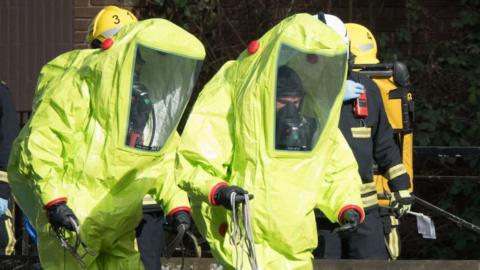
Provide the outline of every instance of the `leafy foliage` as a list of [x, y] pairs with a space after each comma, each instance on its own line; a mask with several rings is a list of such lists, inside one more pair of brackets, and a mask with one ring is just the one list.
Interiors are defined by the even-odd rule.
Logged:
[[[415, 51], [414, 37], [427, 37], [432, 24], [440, 23], [422, 6], [419, 0], [406, 0], [407, 22], [393, 35], [381, 35], [379, 39], [380, 53], [383, 59], [392, 60], [407, 60], [415, 90], [415, 129], [414, 133], [415, 145], [436, 146], [480, 146], [480, 11], [480, 0], [462, 0], [463, 8], [450, 27], [454, 33], [450, 39], [441, 41], [426, 40], [428, 45], [423, 51]], [[416, 210], [432, 215], [436, 223], [438, 239], [434, 241], [421, 239], [416, 233], [415, 222], [411, 217], [404, 220], [402, 229], [404, 258], [465, 259], [480, 259], [479, 247], [480, 237], [455, 227], [451, 222], [428, 211], [416, 208]], [[478, 181], [467, 180], [460, 177], [451, 181], [416, 182], [416, 194], [424, 197], [435, 204], [476, 224], [480, 224], [479, 176]], [[480, 157], [464, 158], [441, 157], [436, 159], [414, 160], [416, 174], [433, 175], [480, 175]]]
[[[452, 32], [457, 33], [450, 40], [442, 41], [426, 40], [427, 47], [422, 51], [415, 51], [415, 43], [412, 39], [413, 36], [428, 36], [428, 30], [432, 24], [440, 23], [422, 7], [419, 0], [407, 0], [407, 24], [402, 26], [393, 36], [381, 35], [379, 39], [380, 54], [384, 60], [407, 60], [415, 88], [416, 106], [416, 116], [415, 145], [432, 145], [469, 146], [480, 145], [480, 105], [480, 41], [480, 17], [478, 0], [462, 0], [464, 7], [459, 16], [452, 24]], [[407, 46], [403, 51], [398, 50], [402, 46]]]

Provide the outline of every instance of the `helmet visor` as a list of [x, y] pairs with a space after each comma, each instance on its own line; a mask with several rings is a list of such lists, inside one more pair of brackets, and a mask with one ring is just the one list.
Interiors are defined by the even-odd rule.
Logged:
[[275, 146], [277, 150], [300, 151], [309, 151], [314, 148], [329, 117], [330, 112], [337, 97], [342, 89], [345, 72], [345, 54], [332, 55], [328, 52], [322, 53], [306, 53], [288, 45], [282, 44], [279, 53], [277, 63], [275, 105]]
[[134, 64], [127, 137], [125, 141], [127, 146], [148, 151], [159, 151], [166, 142], [176, 127], [181, 117], [183, 111], [190, 97], [201, 66], [202, 61], [153, 49], [142, 45], [138, 45], [136, 51], [136, 56]]

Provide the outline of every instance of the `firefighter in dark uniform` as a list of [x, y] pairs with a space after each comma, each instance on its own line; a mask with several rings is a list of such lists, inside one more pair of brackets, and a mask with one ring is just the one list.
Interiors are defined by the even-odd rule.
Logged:
[[15, 240], [14, 235], [13, 216], [12, 214], [13, 202], [10, 195], [10, 189], [7, 176], [7, 165], [12, 143], [18, 134], [19, 130], [19, 123], [16, 110], [9, 91], [5, 83], [0, 81], [0, 255], [12, 255], [14, 251]]
[[[380, 215], [381, 210], [378, 204], [376, 187], [373, 177], [373, 168], [376, 163], [377, 170], [389, 180], [388, 184], [392, 194], [390, 209], [394, 212], [395, 216], [400, 217], [409, 211], [413, 200], [409, 192], [410, 180], [402, 161], [399, 149], [393, 139], [393, 131], [388, 121], [379, 90], [372, 80], [363, 74], [350, 70], [346, 84], [346, 89], [340, 117], [339, 127], [352, 150], [357, 161], [363, 184], [361, 189], [363, 205], [366, 214], [365, 221], [359, 225], [355, 232], [341, 235], [334, 234], [335, 225], [325, 218], [322, 213], [317, 213], [317, 224], [319, 236], [319, 244], [314, 253], [318, 257], [328, 259], [390, 259], [389, 250], [386, 245], [385, 237], [388, 233], [390, 224], [385, 224]], [[348, 35], [343, 28], [339, 35], [346, 38], [349, 43]], [[354, 55], [350, 54], [350, 63], [354, 63]], [[358, 99], [365, 90], [366, 98]], [[359, 109], [357, 104], [367, 107]], [[336, 28], [332, 27], [335, 31], [340, 32]]]
[[397, 217], [404, 215], [409, 209], [412, 201], [409, 191], [410, 184], [409, 177], [403, 165], [398, 147], [393, 140], [393, 132], [388, 121], [378, 89], [374, 82], [365, 75], [355, 72], [350, 72], [349, 80], [357, 82], [356, 87], [365, 89], [367, 99], [368, 116], [364, 117], [355, 116], [353, 109], [356, 98], [345, 100], [342, 107], [339, 126], [353, 152], [359, 167], [359, 171], [363, 184], [361, 191], [364, 208], [366, 214], [365, 221], [359, 225], [357, 231], [348, 235], [341, 239], [331, 231], [336, 227], [324, 217], [317, 218], [317, 225], [319, 229], [319, 247], [315, 253], [323, 258], [330, 259], [344, 258], [349, 259], [389, 259], [389, 254], [385, 242], [384, 225], [380, 216], [380, 210], [377, 198], [377, 193], [372, 170], [374, 163], [376, 163], [378, 170], [389, 179], [389, 187], [393, 193], [392, 208], [396, 213]]

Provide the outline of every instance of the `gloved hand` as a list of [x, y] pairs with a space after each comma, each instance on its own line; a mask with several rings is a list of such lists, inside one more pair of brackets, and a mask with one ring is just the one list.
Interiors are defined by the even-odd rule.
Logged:
[[393, 192], [391, 197], [390, 200], [390, 206], [393, 210], [396, 217], [399, 218], [406, 214], [411, 208], [412, 202], [413, 204], [414, 199], [408, 190], [402, 190], [394, 192]]
[[[234, 192], [238, 195], [240, 195], [241, 196], [236, 196], [236, 202], [240, 203], [244, 200], [244, 196], [249, 193], [248, 192], [237, 186], [222, 186], [216, 190], [214, 195], [214, 199], [216, 203], [221, 205], [230, 210], [232, 210], [231, 200], [230, 198], [232, 193]], [[249, 197], [252, 198], [252, 196]]]
[[185, 230], [189, 230], [192, 224], [191, 218], [189, 213], [186, 211], [177, 211], [173, 216], [173, 227], [176, 231], [180, 225], [184, 224], [185, 228]]
[[71, 209], [67, 206], [65, 202], [61, 202], [56, 204], [52, 205], [47, 208], [47, 217], [49, 221], [53, 227], [63, 227], [71, 231], [74, 231], [75, 229], [73, 225], [70, 220], [71, 217], [78, 225], [79, 223], [77, 217], [76, 217]]
[[339, 222], [341, 226], [335, 229], [334, 232], [338, 234], [340, 238], [345, 238], [351, 235], [351, 233], [356, 232], [357, 228], [360, 223], [360, 215], [357, 210], [352, 209], [348, 209], [343, 213], [341, 218]]
[[6, 200], [2, 198], [0, 198], [0, 216], [4, 215], [6, 211], [8, 208], [8, 200]]
[[358, 83], [355, 82], [351, 80], [347, 80], [346, 82], [346, 86], [345, 93], [343, 99], [343, 101], [346, 101], [351, 100], [357, 98], [361, 95], [364, 90], [364, 86], [362, 84]]

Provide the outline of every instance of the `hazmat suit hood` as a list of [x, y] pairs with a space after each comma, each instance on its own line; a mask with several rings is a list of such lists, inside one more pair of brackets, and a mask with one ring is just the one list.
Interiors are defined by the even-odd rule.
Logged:
[[[288, 67], [300, 81], [300, 85], [294, 86], [302, 88], [302, 114], [313, 119], [318, 126], [315, 132], [316, 136], [311, 143], [311, 148], [321, 144], [320, 140], [328, 138], [320, 134], [328, 134], [337, 129], [341, 104], [341, 93], [344, 81], [346, 65], [345, 61], [346, 57], [345, 46], [338, 43], [334, 37], [326, 37], [324, 33], [320, 33], [316, 36], [310, 32], [308, 38], [299, 38], [308, 26], [292, 23], [289, 27], [272, 29], [259, 40], [260, 46], [259, 51], [251, 55], [246, 50], [242, 53], [234, 66], [236, 77], [231, 79], [244, 99], [241, 103], [259, 103], [266, 109], [261, 113], [263, 120], [261, 130], [264, 134], [265, 151], [274, 156], [312, 155], [304, 152], [300, 153], [294, 151], [284, 152], [275, 150], [275, 123], [278, 117], [275, 107], [275, 101], [281, 96], [277, 93], [284, 87], [289, 88], [293, 87], [298, 79], [278, 77], [278, 71]], [[261, 65], [262, 73], [258, 73], [257, 65]], [[247, 80], [241, 78], [252, 78]]]
[[[194, 86], [205, 52], [204, 47], [198, 39], [174, 24], [162, 19], [153, 19], [127, 25], [113, 37], [113, 46], [106, 50], [94, 49], [75, 51], [61, 55], [43, 68], [36, 91], [33, 115], [13, 145], [9, 168], [12, 190], [16, 200], [38, 230], [43, 247], [40, 251], [42, 265], [61, 268], [60, 264], [48, 250], [61, 250], [58, 243], [49, 233], [49, 226], [45, 216], [44, 206], [56, 199], [65, 198], [79, 220], [82, 239], [92, 250], [113, 249], [137, 226], [141, 216], [142, 199], [148, 191], [162, 205], [166, 213], [179, 206], [188, 205], [188, 198], [174, 184], [172, 169], [179, 137], [175, 130]], [[118, 269], [136, 269], [138, 261], [124, 261]], [[87, 264], [91, 264], [94, 258], [86, 256]], [[67, 269], [74, 269], [79, 265], [68, 265]], [[146, 105], [149, 110], [142, 110]]]
[[38, 105], [41, 101], [45, 92], [52, 88], [47, 85], [55, 79], [57, 80], [61, 80], [61, 77], [66, 73], [65, 71], [71, 68], [76, 68], [80, 67], [89, 54], [95, 51], [93, 50], [75, 50], [66, 52], [55, 58], [43, 66], [41, 70], [39, 75], [32, 105], [32, 113], [35, 111]]
[[[243, 51], [236, 61], [227, 62], [204, 88], [200, 94], [186, 124], [178, 150], [176, 180], [180, 187], [187, 191], [191, 199], [195, 222], [212, 247], [212, 253], [230, 269], [238, 268], [237, 259], [248, 269], [248, 254], [235, 254], [236, 247], [229, 241], [233, 232], [231, 211], [214, 205], [213, 194], [222, 185], [237, 185], [247, 190], [255, 196], [250, 205], [253, 234], [259, 269], [311, 269], [311, 252], [316, 246], [316, 230], [313, 209], [320, 208], [332, 222], [337, 222], [345, 209], [353, 205], [362, 213], [359, 187], [361, 183], [354, 157], [338, 127], [346, 71], [347, 49], [340, 37], [327, 26], [308, 14], [298, 14], [285, 19], [261, 37], [257, 51]], [[278, 141], [280, 131], [277, 123], [284, 120], [281, 106], [291, 112], [297, 111], [297, 115], [283, 125], [289, 128], [285, 133], [290, 135], [284, 148]], [[279, 78], [280, 69], [289, 69], [293, 75]], [[291, 87], [301, 87], [301, 95], [284, 92], [294, 92]], [[297, 98], [297, 103], [288, 105], [288, 100]]]

